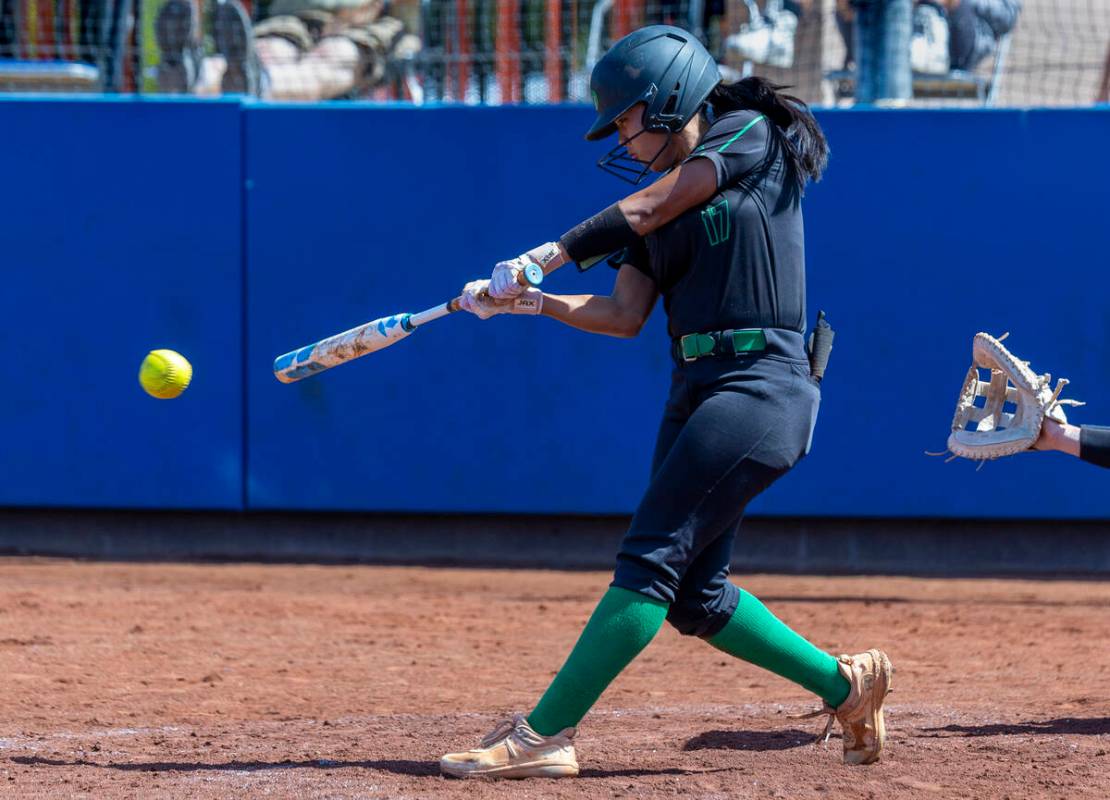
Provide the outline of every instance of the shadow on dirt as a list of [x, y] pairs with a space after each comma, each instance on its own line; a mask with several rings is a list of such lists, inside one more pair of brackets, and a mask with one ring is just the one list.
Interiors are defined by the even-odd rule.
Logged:
[[580, 770], [579, 779], [638, 777], [645, 777], [669, 775], [685, 776], [721, 772], [735, 771], [733, 767], [722, 767], [720, 768], [692, 769], [672, 768], [651, 769], [643, 768], [609, 769], [588, 768]]
[[[818, 603], [824, 605], [840, 603], [849, 604], [860, 604], [864, 606], [878, 605], [882, 606], [910, 604], [915, 605], [953, 605], [953, 601], [946, 598], [929, 598], [917, 597], [850, 595], [780, 595], [769, 594], [758, 597], [765, 605], [792, 603]], [[981, 605], [1031, 607], [1080, 607], [1103, 608], [1110, 606], [1106, 600], [1099, 599], [1075, 600], [1047, 600], [1036, 598], [1018, 598], [986, 597], [975, 601]]]
[[805, 746], [814, 742], [814, 733], [795, 729], [773, 731], [731, 731], [717, 730], [704, 732], [688, 740], [683, 747], [683, 751], [706, 750], [780, 751]]
[[252, 761], [235, 761], [219, 763], [187, 762], [156, 762], [100, 763], [79, 759], [69, 761], [39, 757], [17, 757], [10, 759], [16, 763], [34, 766], [84, 766], [125, 771], [146, 772], [244, 771], [254, 771], [284, 769], [335, 769], [354, 768], [378, 770], [409, 776], [428, 776], [439, 775], [438, 763], [432, 761], [394, 760], [339, 761], [325, 759], [298, 761], [287, 760], [276, 762]]
[[[69, 760], [18, 756], [10, 760], [16, 763], [33, 766], [88, 767], [135, 772], [190, 772], [209, 771], [246, 772], [287, 769], [336, 769], [353, 768], [379, 770], [401, 775], [420, 777], [440, 776], [438, 765], [435, 761], [391, 760], [346, 761], [320, 760], [267, 762], [259, 761], [235, 761], [219, 763], [159, 762], [124, 763], [99, 763], [81, 759]], [[642, 777], [668, 775], [686, 775], [732, 771], [731, 767], [704, 769], [692, 769], [672, 768], [582, 769], [580, 778]]]
[[1032, 721], [1019, 723], [978, 725], [959, 725], [955, 724], [934, 728], [922, 728], [923, 738], [944, 738], [990, 736], [1021, 735], [1025, 734], [1038, 735], [1099, 735], [1110, 734], [1110, 717], [1086, 718], [1073, 718], [1069, 717], [1043, 721]]

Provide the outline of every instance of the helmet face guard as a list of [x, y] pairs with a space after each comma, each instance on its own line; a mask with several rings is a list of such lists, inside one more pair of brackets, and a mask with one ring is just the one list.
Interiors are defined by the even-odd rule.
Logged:
[[[701, 43], [689, 33], [673, 26], [655, 25], [640, 29], [619, 40], [596, 64], [591, 75], [591, 89], [598, 116], [585, 137], [592, 142], [615, 133], [615, 121], [638, 103], [644, 103], [643, 130], [676, 134], [696, 115], [710, 93], [721, 80], [717, 65]], [[642, 163], [629, 158], [623, 145], [618, 145], [597, 163], [604, 169], [625, 179], [627, 174], [636, 172], [629, 163]], [[632, 183], [640, 182], [650, 169], [654, 158]]]
[[650, 131], [645, 128], [623, 143], [619, 143], [597, 162], [597, 166], [606, 172], [634, 185], [638, 185], [648, 174], [657, 160], [670, 143], [672, 134], [668, 131], [663, 144], [650, 161], [644, 162], [634, 158], [628, 150], [627, 143]]

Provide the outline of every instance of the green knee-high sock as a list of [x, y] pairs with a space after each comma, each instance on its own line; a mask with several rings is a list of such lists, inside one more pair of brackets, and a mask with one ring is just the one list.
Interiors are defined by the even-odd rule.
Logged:
[[596, 608], [567, 660], [528, 718], [529, 723], [540, 735], [547, 736], [577, 725], [606, 688], [629, 663], [647, 646], [663, 624], [668, 608], [666, 604], [622, 588], [610, 587]]
[[839, 672], [836, 659], [814, 646], [783, 623], [756, 598], [750, 594], [742, 591], [737, 608], [723, 629], [708, 640], [711, 645], [729, 654], [759, 666], [796, 683], [820, 696], [829, 706], [836, 708], [847, 698], [851, 685]]

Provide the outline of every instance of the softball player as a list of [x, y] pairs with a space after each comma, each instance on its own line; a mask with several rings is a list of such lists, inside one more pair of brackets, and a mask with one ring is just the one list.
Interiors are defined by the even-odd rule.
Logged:
[[[661, 294], [668, 317], [675, 367], [654, 454], [651, 482], [622, 542], [613, 579], [569, 657], [533, 711], [503, 720], [474, 750], [443, 756], [440, 769], [449, 776], [574, 776], [579, 771], [573, 744], [576, 726], [612, 680], [644, 649], [666, 619], [678, 630], [804, 686], [824, 700], [823, 712], [842, 724], [845, 763], [864, 764], [878, 760], [885, 736], [882, 706], [891, 681], [890, 660], [879, 649], [837, 658], [820, 650], [785, 625], [753, 596], [728, 581], [730, 555], [742, 512], [748, 502], [785, 473], [808, 451], [819, 404], [819, 384], [812, 378], [803, 339], [806, 312], [801, 196], [806, 180], [819, 178], [828, 154], [824, 135], [804, 104], [757, 77], [722, 86], [715, 61], [694, 37], [672, 26], [650, 26], [621, 39], [596, 65], [590, 81], [598, 116], [585, 138], [595, 141], [619, 132], [619, 143], [599, 165], [638, 182], [650, 171], [667, 173], [657, 181], [575, 227], [560, 239], [496, 266], [490, 279], [467, 284], [462, 307], [483, 318], [499, 313], [541, 313], [582, 330], [618, 336], [636, 336]], [[611, 296], [554, 296], [516, 285], [516, 274], [532, 261], [549, 271], [569, 260], [586, 263], [618, 250], [623, 253]]]

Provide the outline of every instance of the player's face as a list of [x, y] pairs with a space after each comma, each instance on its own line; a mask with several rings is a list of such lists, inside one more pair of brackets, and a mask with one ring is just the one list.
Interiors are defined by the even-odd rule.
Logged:
[[669, 142], [670, 137], [665, 133], [653, 131], [645, 131], [642, 124], [643, 114], [646, 104], [638, 103], [615, 120], [620, 144], [626, 147], [630, 155], [639, 162], [646, 164], [650, 161], [652, 171], [660, 172], [669, 169], [674, 160], [673, 143]]

